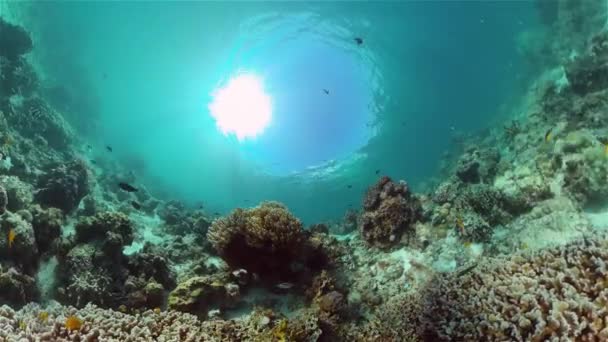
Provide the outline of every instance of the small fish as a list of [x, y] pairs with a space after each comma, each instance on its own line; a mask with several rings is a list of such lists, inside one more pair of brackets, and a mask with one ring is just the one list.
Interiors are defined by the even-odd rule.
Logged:
[[136, 209], [136, 210], [140, 210], [141, 208], [141, 204], [140, 204], [136, 201], [132, 201], [130, 202], [132, 206], [132, 207]]
[[464, 247], [466, 248], [470, 248], [472, 244], [472, 242], [470, 241], [465, 241], [463, 244]]
[[7, 236], [8, 242], [8, 247], [11, 248], [13, 244], [16, 237], [16, 233], [15, 233], [14, 229], [11, 228], [8, 233], [8, 238]]
[[546, 142], [550, 142], [552, 138], [552, 128], [549, 128], [546, 132], [544, 136], [544, 141]]
[[327, 89], [323, 89], [323, 92], [328, 95], [329, 94], [329, 90]]
[[347, 188], [350, 189], [352, 188], [352, 185], [349, 184], [348, 186], [347, 184]]
[[111, 146], [107, 145], [106, 148], [107, 151], [112, 152], [113, 152], [113, 150]]
[[347, 205], [349, 206], [347, 207], [352, 207], [354, 205], [351, 203]]
[[378, 170], [375, 170], [375, 174], [378, 175], [380, 173], [380, 169], [376, 169]]
[[360, 37], [355, 37], [354, 40], [359, 46], [363, 44], [363, 39]]
[[159, 307], [155, 307], [153, 311], [157, 314], [160, 314], [161, 312], [161, 308]]
[[126, 305], [122, 304], [118, 307], [118, 310], [123, 313], [126, 313], [128, 310]]
[[88, 151], [89, 149], [89, 151], [92, 150], [92, 147], [89, 143], [86, 147]]
[[82, 325], [82, 320], [77, 317], [73, 315], [66, 317], [65, 325], [64, 323], [65, 327], [68, 331], [80, 330], [80, 329]]
[[218, 216], [222, 215], [218, 212], [214, 212], [213, 215]]
[[127, 192], [137, 192], [138, 190], [138, 189], [129, 184], [122, 182], [118, 183], [118, 185], [121, 189]]
[[93, 164], [97, 164], [96, 160], [91, 160], [89, 161]]
[[607, 157], [608, 156], [608, 143], [604, 145], [604, 153]]
[[204, 209], [204, 205], [202, 204], [200, 204], [198, 208], [201, 210]]
[[38, 315], [38, 319], [42, 322], [44, 323], [48, 320], [49, 314], [47, 311], [40, 311]]
[[283, 290], [287, 290], [292, 289], [295, 285], [293, 283], [287, 282], [282, 282], [284, 283], [280, 283], [274, 286], [277, 288]]

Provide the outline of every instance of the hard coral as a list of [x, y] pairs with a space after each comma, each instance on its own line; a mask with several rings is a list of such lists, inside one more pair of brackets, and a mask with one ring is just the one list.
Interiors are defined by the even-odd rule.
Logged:
[[[5, 191], [4, 197], [1, 190], [0, 193], [0, 207], [5, 207], [14, 212], [27, 207], [33, 202], [33, 189], [31, 185], [22, 181], [17, 176], [0, 176], [0, 185]], [[1, 204], [7, 195], [8, 198], [4, 205]]]
[[89, 173], [86, 165], [83, 161], [78, 160], [65, 164], [59, 165], [53, 168], [38, 181], [38, 189], [35, 199], [44, 205], [58, 208], [68, 213], [77, 207], [82, 199], [89, 191]]
[[419, 202], [410, 192], [406, 182], [395, 183], [388, 177], [382, 177], [375, 185], [369, 188], [364, 199], [364, 211], [360, 218], [359, 227], [361, 235], [368, 243], [382, 248], [386, 248], [398, 243], [401, 235], [409, 229], [415, 222], [419, 218], [421, 209]]
[[234, 268], [243, 268], [267, 278], [280, 279], [284, 277], [290, 278], [294, 276], [293, 264], [306, 258], [301, 253], [305, 240], [301, 222], [289, 212], [285, 206], [276, 202], [264, 202], [260, 206], [250, 209], [236, 209], [229, 216], [215, 220], [212, 224], [207, 235], [209, 241], [216, 250], [229, 265]]
[[468, 268], [449, 274], [438, 276], [424, 296], [424, 318], [428, 333], [434, 334], [437, 340], [500, 340], [523, 341], [560, 340], [582, 340], [595, 341], [608, 339], [608, 314], [604, 308], [608, 303], [607, 271], [605, 263], [608, 258], [608, 240], [603, 237], [585, 239], [563, 246], [515, 255], [502, 259], [490, 259], [473, 268]]

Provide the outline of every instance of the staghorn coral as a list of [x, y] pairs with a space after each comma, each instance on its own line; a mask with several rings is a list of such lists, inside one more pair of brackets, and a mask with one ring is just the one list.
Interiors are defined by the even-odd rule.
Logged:
[[[35, 304], [30, 304], [17, 311], [7, 306], [0, 307], [0, 340], [10, 341], [27, 340], [63, 342], [72, 341], [176, 341], [193, 342], [197, 341], [216, 342], [245, 341], [272, 341], [272, 328], [277, 325], [274, 315], [255, 312], [250, 316], [240, 320], [216, 320], [202, 321], [193, 315], [176, 311], [166, 311], [150, 310], [137, 314], [129, 314], [102, 308], [90, 304], [81, 309], [56, 305], [43, 308]], [[66, 318], [70, 316], [76, 317], [83, 322], [79, 330], [68, 331], [65, 326]], [[48, 312], [48, 318], [44, 320], [39, 319], [40, 312]]]
[[211, 244], [224, 260], [233, 268], [243, 268], [268, 279], [293, 278], [299, 272], [293, 268], [295, 262], [306, 264], [306, 256], [302, 249], [306, 247], [306, 241], [301, 222], [289, 212], [285, 206], [277, 202], [263, 202], [260, 206], [250, 209], [236, 209], [229, 216], [215, 220], [212, 224], [207, 234], [208, 239]]
[[68, 213], [75, 209], [79, 204], [82, 199], [89, 191], [89, 173], [86, 164], [80, 160], [76, 160], [69, 163], [56, 166], [38, 180], [38, 190], [35, 197], [36, 201], [44, 205], [58, 208]]
[[364, 210], [359, 222], [359, 231], [364, 240], [370, 244], [382, 248], [387, 248], [394, 245], [399, 242], [401, 235], [407, 231], [415, 222], [419, 218], [421, 209], [418, 199], [411, 194], [407, 185], [405, 182], [395, 183], [388, 177], [384, 176], [376, 184], [369, 188], [364, 199]]
[[435, 336], [437, 340], [505, 340], [516, 341], [566, 340], [595, 341], [608, 339], [608, 314], [605, 309], [608, 302], [607, 271], [606, 266], [608, 241], [604, 236], [584, 239], [565, 245], [538, 251], [519, 254], [500, 259], [489, 259], [472, 268], [466, 267], [457, 272], [437, 276], [423, 296], [424, 318], [427, 332]]

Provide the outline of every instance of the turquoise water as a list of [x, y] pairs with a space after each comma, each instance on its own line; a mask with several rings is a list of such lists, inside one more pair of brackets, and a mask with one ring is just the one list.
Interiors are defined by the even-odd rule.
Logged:
[[[176, 198], [194, 206], [202, 201], [207, 211], [225, 213], [237, 206], [250, 206], [267, 199], [282, 201], [306, 223], [340, 218], [349, 207], [358, 207], [365, 188], [376, 179], [377, 173], [404, 180], [418, 188], [436, 174], [445, 152], [458, 149], [455, 136], [480, 131], [509, 114], [500, 110], [523, 93], [535, 69], [518, 51], [518, 34], [540, 24], [534, 2], [445, 2], [309, 3], [103, 2], [40, 3], [30, 11], [36, 59], [44, 68], [48, 97], [70, 114], [69, 119], [93, 148], [81, 151], [87, 158], [96, 160], [103, 172], [113, 173], [107, 166], [117, 161], [133, 170], [136, 185], [144, 185], [160, 198]], [[213, 92], [243, 71], [258, 75], [272, 101], [272, 121], [259, 137], [242, 141], [221, 132], [208, 111]]]

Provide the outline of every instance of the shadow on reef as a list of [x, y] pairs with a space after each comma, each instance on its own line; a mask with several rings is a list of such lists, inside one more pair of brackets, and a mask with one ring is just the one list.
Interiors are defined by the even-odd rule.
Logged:
[[547, 31], [564, 35], [535, 46], [525, 33], [521, 50], [546, 71], [535, 81], [517, 114], [501, 127], [473, 136], [458, 138], [458, 152], [443, 162], [442, 177], [427, 193], [413, 193], [405, 182], [382, 177], [368, 188], [359, 210], [348, 211], [341, 222], [316, 223], [307, 229], [282, 203], [264, 202], [252, 208], [236, 208], [227, 216], [213, 218], [203, 210], [193, 210], [178, 202], [154, 198], [141, 184], [136, 192], [122, 190], [118, 182], [136, 182], [135, 176], [115, 161], [101, 160], [94, 164], [83, 158], [83, 138], [63, 119], [65, 108], [47, 102], [26, 56], [34, 47], [26, 30], [0, 19], [0, 305], [0, 340], [72, 340], [278, 341], [413, 341], [576, 340], [599, 341], [608, 339], [606, 233], [592, 223], [584, 208], [597, 205], [595, 216], [604, 213], [599, 201], [608, 196], [608, 33], [592, 29], [597, 20], [587, 14], [606, 11], [605, 2], [558, 1], [539, 5]]

